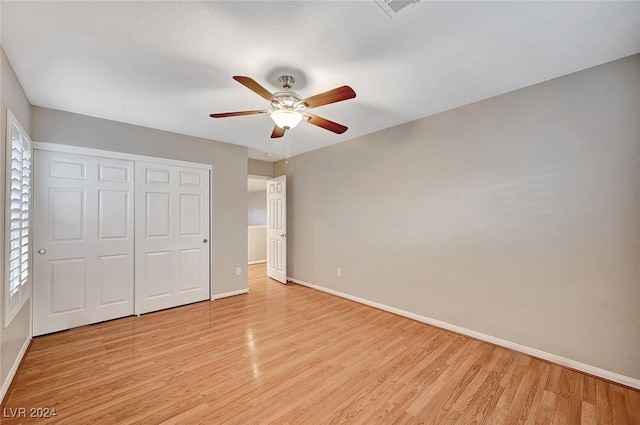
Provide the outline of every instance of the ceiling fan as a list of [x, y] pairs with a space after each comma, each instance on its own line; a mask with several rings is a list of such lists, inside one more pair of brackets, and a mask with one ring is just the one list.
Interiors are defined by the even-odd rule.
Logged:
[[313, 108], [354, 98], [356, 94], [352, 88], [346, 85], [307, 98], [303, 98], [291, 90], [295, 81], [292, 76], [282, 76], [278, 79], [284, 91], [272, 93], [251, 78], [244, 76], [234, 76], [232, 78], [270, 102], [271, 109], [209, 114], [213, 118], [221, 118], [237, 116], [269, 114], [275, 124], [270, 138], [278, 138], [284, 136], [286, 131], [294, 128], [303, 120], [311, 124], [339, 134], [343, 133], [349, 128], [337, 123], [310, 113], [307, 111]]

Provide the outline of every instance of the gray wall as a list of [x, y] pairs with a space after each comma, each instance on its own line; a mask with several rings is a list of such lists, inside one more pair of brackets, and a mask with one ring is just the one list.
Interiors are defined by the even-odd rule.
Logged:
[[261, 225], [266, 225], [266, 190], [262, 191], [252, 192], [248, 193], [248, 226]]
[[[0, 150], [0, 195], [0, 214], [4, 223], [5, 205], [5, 195], [6, 191], [5, 184], [6, 164], [5, 160], [6, 134], [6, 109], [10, 109], [26, 131], [31, 135], [31, 117], [30, 104], [3, 50], [1, 52], [0, 112], [2, 124], [0, 131], [2, 143]], [[25, 342], [31, 338], [31, 327], [30, 323], [31, 313], [31, 299], [21, 309], [13, 319], [9, 327], [1, 329], [0, 334], [0, 387], [4, 385], [10, 371], [18, 359], [19, 352]], [[5, 243], [4, 226], [0, 226], [0, 275], [4, 284], [5, 279]], [[4, 312], [4, 286], [0, 291], [0, 329], [3, 320]]]
[[[276, 162], [274, 175], [288, 175], [288, 276], [453, 324], [635, 378], [640, 379], [640, 125], [640, 54], [296, 157], [286, 166]], [[336, 277], [336, 267], [342, 267], [342, 277]]]
[[257, 160], [249, 158], [248, 161], [248, 174], [253, 175], [265, 176], [269, 177], [273, 177], [273, 172], [274, 164], [271, 162]]
[[266, 235], [267, 231], [266, 226], [249, 226], [248, 231], [248, 259], [249, 263], [252, 263], [266, 261], [267, 257], [267, 240]]
[[256, 228], [252, 228], [251, 226], [266, 226], [266, 190], [262, 191], [248, 192], [248, 223], [249, 227], [248, 232], [248, 262], [266, 261], [266, 227]]
[[[212, 191], [212, 274], [213, 294], [219, 294], [244, 289], [248, 286], [246, 273], [247, 255], [247, 148], [239, 146], [101, 119], [39, 107], [33, 107], [32, 139], [37, 141], [63, 144], [142, 155], [211, 164], [213, 168]], [[235, 276], [235, 267], [242, 267], [243, 272], [241, 276]]]

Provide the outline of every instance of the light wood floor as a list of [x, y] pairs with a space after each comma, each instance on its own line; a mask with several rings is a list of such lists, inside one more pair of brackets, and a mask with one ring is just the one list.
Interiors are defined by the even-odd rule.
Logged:
[[[250, 294], [84, 327], [35, 339], [5, 404], [4, 416], [18, 407], [55, 407], [57, 416], [54, 420], [32, 420], [32, 423], [88, 424], [328, 424], [640, 424], [640, 393], [546, 362], [293, 284], [285, 286], [266, 278], [263, 264], [250, 267]], [[26, 423], [30, 420], [2, 418], [2, 424]]]

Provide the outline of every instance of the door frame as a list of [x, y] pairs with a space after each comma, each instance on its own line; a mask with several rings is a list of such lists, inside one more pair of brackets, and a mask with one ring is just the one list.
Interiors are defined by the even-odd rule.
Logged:
[[[104, 150], [55, 143], [32, 141], [32, 149], [65, 153], [103, 157], [107, 158], [128, 160], [136, 162], [147, 162], [208, 170], [209, 178], [209, 233], [208, 237], [209, 241], [213, 242], [213, 193], [213, 166], [209, 164], [156, 157]], [[212, 266], [213, 268], [213, 243], [209, 243], [209, 299], [213, 301], [215, 292], [214, 287], [215, 283], [213, 279]], [[132, 206], [135, 210], [135, 196], [132, 200]], [[38, 164], [33, 164], [34, 169]], [[134, 223], [134, 233], [135, 231], [135, 221]]]

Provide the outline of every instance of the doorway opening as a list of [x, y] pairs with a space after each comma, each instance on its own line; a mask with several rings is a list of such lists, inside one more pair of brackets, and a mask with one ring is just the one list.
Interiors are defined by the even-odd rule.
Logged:
[[267, 193], [266, 193], [268, 177], [254, 176], [250, 176], [247, 184], [248, 196], [248, 264], [266, 263], [267, 259], [267, 228], [266, 224], [267, 206]]

